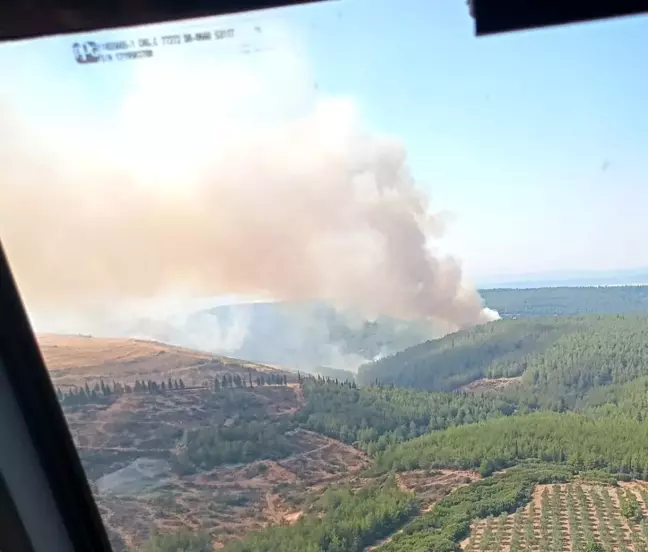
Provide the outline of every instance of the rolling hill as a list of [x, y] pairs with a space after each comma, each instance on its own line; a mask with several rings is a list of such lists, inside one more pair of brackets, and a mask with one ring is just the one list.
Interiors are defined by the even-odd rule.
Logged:
[[286, 374], [292, 381], [296, 377], [294, 373], [257, 363], [239, 360], [152, 341], [122, 338], [100, 338], [78, 335], [38, 334], [37, 339], [48, 370], [55, 385], [62, 387], [82, 385], [87, 382], [92, 383], [99, 379], [116, 380], [127, 383], [140, 379], [164, 380], [168, 378], [184, 378], [188, 384], [200, 384], [206, 379], [212, 379], [215, 375], [226, 373], [247, 375], [250, 370], [253, 377], [263, 374]]
[[396, 352], [434, 336], [434, 331], [426, 324], [409, 323], [386, 317], [380, 317], [370, 321], [352, 313], [343, 313], [321, 302], [254, 302], [219, 306], [191, 313], [181, 322], [142, 319], [123, 329], [121, 335], [142, 337], [271, 365], [284, 366], [290, 369], [316, 373], [321, 368], [356, 370], [359, 365], [380, 356]]
[[622, 384], [648, 374], [648, 316], [610, 315], [540, 319], [501, 320], [421, 344], [362, 367], [358, 375], [358, 382], [365, 385], [377, 380], [384, 384], [434, 390], [451, 391], [482, 378], [521, 377], [514, 394], [533, 408], [540, 404], [558, 408], [567, 404], [574, 406], [592, 389], [611, 384]]
[[[427, 341], [436, 336], [434, 328], [426, 324], [406, 322], [387, 317], [368, 320], [352, 313], [338, 311], [322, 302], [261, 302], [221, 305], [167, 318], [141, 317], [128, 322], [121, 321], [110, 324], [110, 334], [125, 339], [151, 340], [174, 345], [176, 349], [160, 354], [168, 356], [168, 365], [180, 358], [193, 362], [188, 355], [199, 361], [222, 355], [309, 373], [334, 374], [336, 370], [356, 371], [359, 366]], [[648, 286], [624, 286], [620, 287], [559, 287], [532, 289], [486, 289], [480, 291], [486, 306], [498, 311], [504, 319], [561, 317], [566, 316], [621, 314], [648, 314]], [[75, 330], [102, 336], [106, 328], [80, 328]], [[52, 360], [56, 357], [53, 347], [49, 347]], [[89, 347], [79, 341], [78, 347]], [[204, 352], [189, 354], [187, 350]]]
[[[439, 550], [458, 552], [472, 541], [488, 544], [491, 535], [510, 535], [511, 549], [495, 544], [497, 552], [513, 551], [520, 515], [535, 523], [539, 514], [552, 520], [560, 508], [576, 508], [568, 493], [584, 493], [596, 500], [595, 484], [620, 503], [608, 518], [623, 522], [624, 511], [636, 516], [639, 508], [618, 486], [617, 479], [648, 478], [648, 434], [645, 417], [648, 382], [648, 318], [611, 315], [512, 319], [498, 321], [417, 345], [362, 368], [367, 387], [311, 377], [292, 383], [272, 376], [282, 372], [252, 363], [139, 340], [104, 340], [74, 336], [40, 336], [53, 379], [76, 381], [77, 389], [59, 397], [116, 551], [171, 552], [187, 548], [206, 552], [217, 546], [235, 552], [282, 550], [406, 551]], [[536, 535], [541, 542], [607, 542], [612, 549], [642, 550], [638, 521], [623, 532], [578, 535], [558, 520], [550, 533]], [[468, 392], [463, 384], [485, 378], [513, 378], [515, 385]], [[85, 383], [113, 373], [118, 381], [84, 388]], [[265, 377], [252, 382], [239, 378], [250, 369]], [[168, 375], [168, 385], [142, 385], [141, 379], [158, 380]], [[583, 504], [571, 524], [585, 523]], [[197, 383], [195, 387], [176, 384], [176, 377]], [[553, 484], [550, 503], [544, 498], [546, 484]], [[645, 485], [633, 481], [633, 489], [642, 493]]]
[[542, 287], [526, 289], [483, 289], [480, 293], [488, 307], [498, 311], [503, 318], [539, 317], [552, 316], [573, 316], [589, 314], [603, 315], [608, 314], [648, 314], [648, 285], [627, 285], [625, 286], [576, 287]]
[[437, 340], [431, 340], [361, 367], [358, 374], [358, 383], [362, 385], [370, 384], [376, 380], [386, 384], [443, 391], [450, 391], [482, 377], [517, 376], [524, 370], [523, 360], [528, 354], [542, 350], [567, 332], [571, 332], [578, 323], [574, 320], [504, 320], [483, 325], [449, 335]]

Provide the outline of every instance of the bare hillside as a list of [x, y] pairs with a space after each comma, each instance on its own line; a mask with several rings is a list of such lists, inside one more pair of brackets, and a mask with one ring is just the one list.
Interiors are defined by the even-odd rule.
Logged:
[[253, 373], [285, 373], [285, 371], [259, 364], [210, 354], [156, 342], [133, 339], [88, 337], [77, 335], [65, 335], [39, 334], [37, 338], [47, 366], [55, 383], [62, 385], [72, 385], [82, 381], [100, 378], [128, 381], [136, 379], [170, 377], [187, 377], [189, 381], [200, 381], [217, 373], [247, 373], [249, 368]]

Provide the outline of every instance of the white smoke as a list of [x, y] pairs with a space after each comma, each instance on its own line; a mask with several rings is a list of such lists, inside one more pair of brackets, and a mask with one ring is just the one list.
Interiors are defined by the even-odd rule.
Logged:
[[[228, 294], [283, 300], [323, 300], [341, 308], [351, 308], [370, 317], [382, 314], [408, 320], [427, 320], [448, 332], [495, 319], [497, 314], [484, 307], [478, 293], [464, 285], [459, 262], [436, 253], [433, 244], [443, 236], [443, 220], [430, 210], [425, 193], [417, 186], [409, 170], [405, 150], [398, 140], [366, 132], [357, 105], [351, 98], [314, 98], [306, 92], [308, 77], [299, 56], [282, 54], [261, 65], [237, 61], [153, 64], [139, 66], [113, 117], [94, 120], [90, 129], [74, 118], [74, 127], [51, 128], [6, 102], [0, 104], [0, 234], [28, 307], [35, 312], [73, 312], [96, 317], [125, 302], [175, 293], [201, 297]], [[246, 320], [239, 321], [237, 328], [206, 328], [195, 319], [190, 325], [198, 343], [208, 339], [232, 347], [244, 337]], [[67, 140], [74, 136], [92, 136], [69, 153]], [[283, 77], [300, 86], [277, 88]], [[63, 117], [67, 106], [51, 105]]]

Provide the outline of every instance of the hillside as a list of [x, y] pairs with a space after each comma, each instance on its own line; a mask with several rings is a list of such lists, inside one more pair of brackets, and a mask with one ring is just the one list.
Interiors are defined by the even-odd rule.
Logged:
[[[381, 521], [369, 529], [358, 527], [367, 546], [385, 537], [413, 517], [419, 508], [430, 508], [450, 492], [479, 478], [473, 471], [402, 472], [397, 480], [364, 473], [377, 451], [438, 428], [512, 413], [508, 404], [498, 399], [409, 391], [388, 394], [378, 389], [358, 390], [353, 383], [340, 384], [312, 378], [295, 385], [277, 376], [284, 373], [234, 359], [218, 358], [153, 342], [41, 335], [41, 344], [55, 382], [68, 382], [58, 394], [115, 550], [176, 550], [181, 542], [203, 543], [205, 551], [215, 545], [236, 546], [237, 539], [273, 527], [289, 528], [303, 517], [307, 526], [321, 532], [320, 515], [331, 530], [353, 511], [374, 515]], [[207, 380], [203, 366], [222, 370]], [[263, 377], [245, 379], [254, 366]], [[452, 413], [459, 406], [461, 415]]]
[[353, 370], [359, 365], [380, 355], [393, 353], [430, 338], [433, 333], [427, 325], [405, 322], [388, 317], [379, 317], [371, 322], [352, 312], [341, 312], [322, 302], [260, 302], [223, 305], [190, 313], [183, 322], [172, 322], [165, 320], [140, 320], [123, 329], [122, 335], [142, 337], [266, 364], [278, 365], [315, 373], [318, 367]]
[[361, 367], [358, 374], [358, 383], [362, 385], [371, 384], [376, 379], [385, 384], [445, 391], [449, 391], [483, 377], [517, 376], [524, 370], [523, 359], [530, 354], [545, 350], [560, 337], [575, 330], [582, 322], [575, 319], [505, 320], [490, 323], [452, 334], [437, 340], [428, 341]]
[[[197, 353], [200, 358], [222, 355], [309, 373], [320, 373], [344, 379], [350, 374], [333, 376], [335, 370], [355, 371], [360, 365], [398, 352], [434, 337], [434, 329], [427, 324], [406, 322], [383, 316], [369, 321], [354, 313], [338, 311], [323, 302], [261, 302], [221, 305], [212, 308], [187, 312], [186, 316], [170, 318], [142, 318], [133, 320], [129, 324], [113, 322], [110, 330], [124, 339], [137, 338], [176, 345], [183, 359], [187, 356], [186, 350], [198, 349], [209, 353]], [[486, 306], [498, 311], [503, 318], [528, 318], [598, 314], [648, 314], [648, 286], [627, 286], [623, 287], [560, 287], [533, 289], [488, 289], [480, 291]]]
[[544, 319], [503, 320], [447, 336], [439, 340], [430, 341], [360, 368], [358, 382], [364, 385], [376, 380], [384, 384], [445, 391], [451, 391], [478, 379], [521, 376], [520, 384], [511, 393], [530, 406], [535, 408], [539, 404], [559, 408], [576, 404], [589, 390], [608, 384], [621, 384], [648, 374], [648, 316], [590, 316]]
[[483, 289], [480, 293], [487, 306], [498, 311], [503, 318], [525, 317], [569, 316], [592, 314], [602, 315], [611, 314], [648, 314], [648, 286], [643, 285], [627, 286], [567, 287], [545, 287], [526, 289]]
[[[321, 377], [283, 378], [289, 374], [261, 365], [143, 341], [47, 336], [41, 340], [55, 380], [69, 382], [59, 396], [116, 552], [208, 551], [219, 547], [236, 552], [302, 551], [458, 552], [484, 542], [498, 552], [522, 550], [516, 541], [551, 544], [605, 542], [613, 549], [643, 550], [645, 541], [637, 523], [605, 532], [577, 534], [552, 519], [556, 515], [543, 496], [573, 508], [573, 520], [583, 519], [587, 508], [568, 496], [584, 493], [585, 500], [598, 500], [598, 486], [620, 505], [608, 507], [607, 519], [622, 522], [626, 511], [642, 509], [616, 487], [618, 479], [648, 479], [648, 431], [645, 420], [648, 397], [648, 322], [643, 316], [585, 316], [502, 320], [421, 344], [362, 368], [359, 380], [374, 381], [377, 367], [395, 380], [359, 388], [355, 381], [337, 382]], [[519, 524], [538, 525], [535, 535], [520, 535]], [[648, 487], [633, 481], [637, 494]], [[402, 388], [402, 381], [426, 389]], [[458, 392], [455, 388], [483, 380]], [[544, 493], [545, 484], [559, 484]]]
[[291, 380], [295, 377], [293, 373], [264, 365], [225, 357], [151, 341], [119, 338], [100, 338], [70, 335], [38, 334], [37, 339], [47, 367], [55, 384], [63, 388], [86, 383], [93, 383], [100, 379], [113, 379], [125, 382], [134, 382], [136, 378], [160, 380], [170, 378], [184, 378], [188, 384], [202, 384], [204, 380], [221, 373], [243, 374], [247, 376], [249, 369], [255, 378], [258, 374], [286, 374]]

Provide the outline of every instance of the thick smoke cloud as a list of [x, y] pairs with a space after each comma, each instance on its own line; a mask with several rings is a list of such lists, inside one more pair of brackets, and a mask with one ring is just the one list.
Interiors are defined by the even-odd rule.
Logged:
[[220, 65], [217, 88], [203, 72], [193, 72], [193, 79], [204, 79], [191, 89], [171, 85], [184, 80], [178, 73], [160, 69], [136, 78], [116, 117], [69, 149], [70, 129], [44, 132], [33, 119], [0, 107], [0, 234], [28, 307], [33, 310], [88, 309], [126, 299], [136, 299], [177, 292], [202, 296], [229, 294], [288, 300], [320, 299], [373, 316], [380, 314], [411, 320], [429, 319], [449, 331], [494, 319], [496, 315], [484, 308], [476, 290], [464, 288], [459, 262], [436, 254], [434, 244], [443, 234], [443, 218], [430, 212], [424, 194], [418, 189], [408, 169], [405, 149], [393, 139], [364, 132], [353, 101], [324, 98], [277, 114], [278, 101], [274, 96], [258, 101], [270, 84], [254, 82], [253, 73]]

